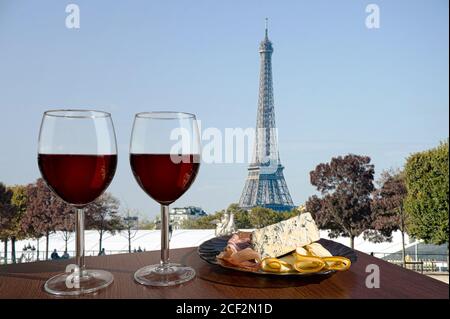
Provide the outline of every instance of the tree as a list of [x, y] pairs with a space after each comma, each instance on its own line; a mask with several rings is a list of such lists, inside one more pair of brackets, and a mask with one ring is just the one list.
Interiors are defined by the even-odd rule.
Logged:
[[61, 231], [61, 236], [65, 243], [65, 252], [69, 251], [68, 250], [68, 242], [72, 236], [75, 230], [75, 225], [76, 223], [74, 209], [71, 209], [71, 210], [61, 216], [57, 216], [59, 217], [55, 224], [55, 229], [59, 231]]
[[125, 209], [125, 215], [122, 219], [123, 231], [128, 241], [128, 250], [130, 254], [131, 252], [131, 241], [136, 235], [139, 228], [138, 225], [138, 217], [136, 216], [136, 212], [129, 209]]
[[[403, 172], [394, 172], [384, 171], [380, 181], [381, 187], [374, 191], [372, 206], [372, 226], [373, 232], [368, 234], [369, 241], [370, 240], [377, 242], [379, 241], [377, 237], [381, 237], [382, 239], [391, 238], [393, 231], [400, 230], [402, 237], [402, 256], [403, 266], [406, 262], [405, 258], [406, 254], [405, 249], [405, 236], [407, 222], [405, 209], [404, 208], [404, 201], [407, 195], [407, 190], [405, 182], [405, 177]], [[375, 240], [374, 239], [374, 235], [376, 235]]]
[[[49, 235], [56, 230], [60, 222], [62, 216], [73, 213], [71, 207], [60, 199], [49, 189], [44, 180], [41, 178], [36, 181], [36, 183], [27, 185], [27, 209], [21, 221], [21, 228], [26, 234], [37, 239], [45, 235], [46, 240], [45, 259], [48, 259], [49, 245]], [[39, 251], [37, 251], [38, 257], [39, 255]]]
[[225, 212], [226, 211], [230, 212], [234, 214], [234, 220], [236, 228], [241, 229], [246, 229], [253, 228], [252, 224], [251, 224], [248, 211], [239, 207], [239, 204], [235, 203], [233, 203], [229, 205], [227, 209], [225, 209], [218, 211], [214, 213], [214, 217], [207, 217], [209, 225], [207, 228], [214, 228], [215, 226], [214, 220], [215, 221], [219, 221], [222, 217]]
[[9, 229], [10, 233], [11, 245], [11, 258], [13, 263], [17, 262], [16, 261], [16, 250], [15, 245], [16, 241], [25, 238], [26, 236], [21, 227], [21, 221], [26, 212], [27, 204], [27, 191], [26, 186], [20, 185], [16, 185], [8, 188], [12, 191], [11, 203], [13, 210], [13, 217]]
[[0, 183], [0, 238], [4, 243], [4, 263], [7, 264], [8, 244], [8, 240], [10, 236], [10, 231], [11, 225], [14, 215], [14, 210], [12, 206], [11, 201], [13, 194], [11, 190], [7, 189], [3, 183]]
[[150, 221], [146, 219], [142, 221], [140, 221], [138, 226], [139, 226], [138, 230], [152, 230], [156, 229], [156, 225], [155, 221]]
[[284, 215], [279, 212], [273, 210], [268, 208], [260, 207], [253, 207], [248, 214], [249, 220], [253, 228], [260, 228], [279, 222], [283, 220]]
[[219, 221], [223, 215], [222, 211], [218, 212], [215, 212], [215, 213], [200, 217], [196, 219], [188, 219], [183, 221], [181, 225], [182, 230], [183, 229], [214, 229], [216, 226], [215, 221]]
[[448, 141], [434, 148], [427, 151], [413, 154], [408, 158], [405, 167], [406, 184], [408, 192], [405, 202], [405, 208], [408, 215], [409, 223], [409, 231], [412, 236], [423, 239], [426, 243], [430, 243], [438, 245], [449, 242], [449, 174], [449, 146]]
[[231, 203], [233, 204], [230, 204], [227, 210], [235, 215], [234, 216], [234, 221], [237, 229], [246, 229], [253, 228], [249, 217], [249, 213], [248, 211], [243, 209], [236, 203]]
[[182, 228], [185, 229], [214, 229], [216, 226], [216, 222], [220, 221], [226, 211], [233, 213], [235, 225], [237, 229], [248, 229], [264, 227], [298, 215], [299, 212], [295, 209], [291, 211], [281, 212], [275, 211], [271, 209], [262, 207], [255, 207], [248, 211], [241, 208], [235, 203], [228, 205], [228, 208], [196, 219], [191, 219], [183, 221]]
[[354, 248], [354, 239], [371, 226], [371, 194], [374, 189], [373, 181], [374, 177], [374, 167], [370, 162], [370, 157], [350, 154], [349, 155], [332, 158], [330, 163], [323, 163], [318, 165], [315, 170], [310, 172], [311, 184], [316, 187], [322, 196], [321, 198], [316, 195], [311, 196], [306, 203], [307, 210], [313, 214], [319, 228], [328, 229], [330, 237], [345, 236], [350, 238], [350, 246]]
[[251, 223], [250, 217], [249, 216], [249, 212], [241, 209], [240, 209], [234, 212], [234, 218], [235, 224], [237, 229], [249, 229], [254, 228]]
[[109, 193], [105, 193], [97, 199], [92, 203], [87, 206], [85, 210], [86, 218], [86, 229], [94, 229], [98, 231], [99, 235], [99, 254], [102, 250], [102, 245], [103, 237], [105, 232], [109, 232], [112, 234], [123, 229], [121, 219], [118, 213], [119, 209], [119, 200], [113, 196]]

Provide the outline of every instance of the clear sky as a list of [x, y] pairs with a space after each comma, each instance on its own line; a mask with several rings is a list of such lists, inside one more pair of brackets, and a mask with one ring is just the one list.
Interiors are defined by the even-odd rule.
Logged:
[[[264, 18], [269, 16], [269, 36], [274, 45], [273, 66], [275, 105], [281, 156], [286, 180], [295, 204], [303, 203], [315, 191], [309, 182], [309, 172], [320, 162], [328, 161], [334, 156], [352, 153], [371, 156], [378, 175], [383, 169], [401, 167], [409, 154], [432, 147], [448, 137], [449, 124], [448, 73], [448, 0], [418, 1], [255, 1], [137, 1], [43, 1], [0, 0], [0, 181], [9, 184], [30, 183], [40, 176], [36, 159], [38, 131], [42, 113], [45, 109], [88, 107], [112, 112], [119, 144], [119, 166], [110, 191], [129, 207], [139, 209], [142, 215], [153, 216], [159, 212], [158, 207], [136, 184], [128, 163], [128, 146], [134, 112], [157, 110], [180, 110], [196, 113], [204, 127], [253, 127], [256, 121], [259, 68], [258, 45], [264, 34]], [[174, 205], [179, 206], [190, 204], [201, 206], [210, 213], [239, 200], [247, 173], [245, 164], [204, 164], [193, 187]], [[80, 5], [80, 29], [67, 29], [65, 7], [71, 2]], [[366, 29], [366, 6], [371, 2], [380, 7], [380, 29]]]

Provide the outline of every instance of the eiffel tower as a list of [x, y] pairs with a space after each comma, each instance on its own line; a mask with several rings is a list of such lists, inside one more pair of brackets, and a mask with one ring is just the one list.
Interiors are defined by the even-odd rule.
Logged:
[[283, 173], [284, 168], [280, 162], [277, 140], [277, 133], [275, 123], [275, 117], [273, 91], [271, 58], [273, 51], [273, 47], [268, 37], [268, 27], [266, 18], [265, 36], [264, 40], [260, 43], [259, 50], [261, 60], [260, 71], [259, 93], [255, 141], [252, 162], [248, 168], [248, 176], [238, 205], [246, 210], [256, 206], [266, 207], [279, 211], [289, 210], [294, 207]]

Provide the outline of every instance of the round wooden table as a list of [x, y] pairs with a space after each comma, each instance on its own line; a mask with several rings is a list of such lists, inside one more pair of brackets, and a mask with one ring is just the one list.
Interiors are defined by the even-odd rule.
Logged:
[[[449, 288], [447, 284], [415, 272], [389, 263], [357, 251], [358, 260], [348, 271], [322, 277], [318, 276], [305, 277], [295, 276], [262, 276], [225, 269], [207, 263], [198, 257], [197, 248], [171, 249], [171, 260], [195, 267], [197, 275], [193, 281], [175, 287], [161, 288], [147, 287], [137, 284], [133, 279], [134, 272], [142, 266], [159, 262], [160, 251], [92, 257], [86, 257], [86, 263], [89, 268], [103, 269], [112, 272], [114, 276], [114, 283], [109, 287], [97, 293], [74, 298], [164, 298], [187, 299], [218, 298], [255, 298], [259, 299], [286, 298], [374, 298], [379, 299], [402, 298], [449, 298]], [[44, 292], [43, 285], [48, 278], [64, 270], [66, 265], [74, 262], [73, 258], [68, 260], [48, 261], [0, 266], [0, 298], [57, 298]], [[378, 266], [380, 275], [380, 288], [367, 288], [366, 280], [374, 266]]]

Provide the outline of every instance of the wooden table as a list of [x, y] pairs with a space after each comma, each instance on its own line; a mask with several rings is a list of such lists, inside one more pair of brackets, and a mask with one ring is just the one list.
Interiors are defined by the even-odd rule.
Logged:
[[[224, 269], [207, 263], [198, 257], [196, 247], [171, 250], [171, 260], [194, 266], [198, 276], [192, 281], [179, 286], [166, 288], [154, 288], [142, 286], [133, 281], [133, 275], [136, 269], [148, 264], [158, 263], [159, 251], [94, 257], [87, 257], [86, 262], [89, 268], [103, 269], [113, 272], [115, 280], [111, 286], [95, 294], [87, 295], [80, 298], [174, 298], [178, 299], [217, 298], [367, 298], [387, 299], [394, 298], [449, 298], [449, 288], [447, 284], [357, 251], [358, 260], [347, 272], [337, 273], [330, 276], [299, 277], [287, 276], [280, 277], [255, 275]], [[64, 270], [66, 265], [74, 260], [60, 260], [0, 266], [0, 298], [56, 298], [43, 292], [43, 285], [46, 279]], [[367, 288], [365, 283], [368, 275], [365, 268], [371, 264], [379, 265], [380, 274], [380, 288]]]

